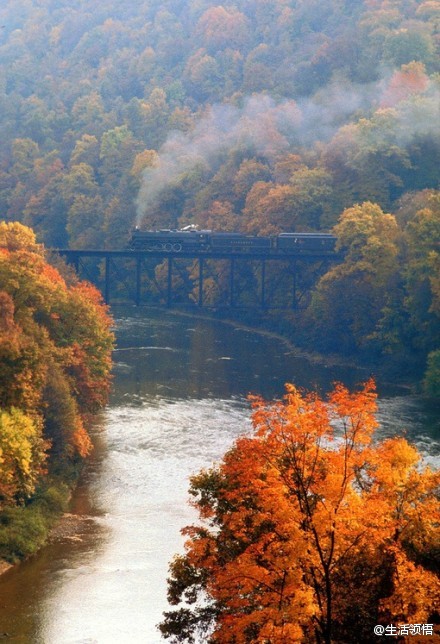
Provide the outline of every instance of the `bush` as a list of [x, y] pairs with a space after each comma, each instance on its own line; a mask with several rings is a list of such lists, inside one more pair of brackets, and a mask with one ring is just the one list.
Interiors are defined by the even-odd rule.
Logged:
[[4, 509], [0, 515], [0, 558], [12, 563], [19, 561], [35, 553], [46, 541], [50, 530], [57, 516], [66, 509], [70, 494], [68, 486], [64, 484], [53, 484], [44, 489], [40, 489], [30, 503], [26, 506], [10, 507]]
[[27, 507], [12, 507], [3, 511], [1, 520], [0, 535], [0, 557], [9, 562], [14, 563], [34, 553], [43, 545], [48, 533], [48, 526], [40, 509], [29, 506]]

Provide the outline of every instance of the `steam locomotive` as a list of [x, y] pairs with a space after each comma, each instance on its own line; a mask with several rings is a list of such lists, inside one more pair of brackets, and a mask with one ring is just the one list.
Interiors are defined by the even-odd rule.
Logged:
[[335, 250], [336, 237], [327, 233], [281, 233], [276, 236], [267, 237], [251, 236], [233, 232], [215, 232], [208, 230], [198, 230], [193, 226], [189, 226], [180, 230], [143, 231], [137, 228], [133, 231], [128, 247], [133, 250], [154, 251], [171, 253], [190, 252], [202, 252], [213, 253], [217, 252], [262, 253], [272, 252], [285, 254], [309, 252], [331, 252]]

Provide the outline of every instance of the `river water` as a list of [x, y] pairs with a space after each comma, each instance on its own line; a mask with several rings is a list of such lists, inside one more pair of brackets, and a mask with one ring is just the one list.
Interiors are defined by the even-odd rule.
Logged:
[[[194, 511], [187, 503], [188, 476], [218, 460], [237, 435], [250, 429], [247, 395], [250, 391], [270, 398], [282, 395], [285, 381], [326, 391], [336, 379], [350, 386], [367, 378], [369, 374], [352, 368], [324, 367], [298, 356], [286, 342], [234, 326], [171, 313], [133, 311], [115, 312], [118, 342], [114, 357], [114, 391], [109, 406], [93, 428], [95, 447], [72, 503], [71, 512], [82, 517], [79, 535], [49, 545], [33, 558], [10, 571], [0, 579], [0, 638], [19, 644], [158, 644], [162, 641], [156, 627], [167, 607], [166, 584], [168, 561], [184, 547], [180, 529], [195, 519]], [[398, 388], [379, 383], [381, 435], [404, 434], [418, 445], [428, 462], [440, 464], [440, 414]]]

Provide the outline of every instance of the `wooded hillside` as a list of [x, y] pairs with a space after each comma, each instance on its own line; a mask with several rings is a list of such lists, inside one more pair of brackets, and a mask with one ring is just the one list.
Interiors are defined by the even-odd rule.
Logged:
[[[124, 246], [136, 221], [147, 228], [176, 227], [193, 223], [216, 230], [237, 230], [254, 234], [333, 229], [346, 209], [379, 213], [378, 223], [357, 226], [357, 245], [370, 238], [363, 256], [350, 253], [348, 263], [325, 278], [309, 308], [306, 328], [315, 327], [323, 349], [340, 347], [338, 332], [344, 339], [342, 350], [407, 355], [420, 366], [437, 349], [439, 280], [438, 275], [440, 130], [439, 126], [440, 2], [436, 0], [293, 1], [241, 0], [223, 6], [204, 0], [69, 2], [62, 0], [8, 0], [0, 7], [0, 212], [5, 219], [24, 222], [35, 230], [39, 240], [50, 246], [118, 248]], [[440, 373], [438, 354], [431, 359], [431, 373]], [[347, 293], [368, 293], [367, 302], [360, 296], [352, 303]], [[323, 315], [327, 321], [325, 337], [318, 328]], [[376, 266], [375, 251], [387, 255]], [[380, 213], [385, 214], [388, 224], [383, 228]], [[436, 390], [437, 375], [428, 386]]]
[[223, 6], [210, 2], [178, 1], [82, 2], [10, 0], [0, 10], [0, 63], [1, 139], [0, 210], [8, 220], [19, 219], [32, 226], [47, 245], [121, 245], [136, 220], [136, 212], [147, 224], [170, 225], [192, 221], [217, 228], [256, 231], [331, 228], [344, 208], [366, 199], [395, 210], [404, 192], [438, 188], [440, 145], [438, 125], [440, 3], [435, 1], [295, 2], [241, 1]]

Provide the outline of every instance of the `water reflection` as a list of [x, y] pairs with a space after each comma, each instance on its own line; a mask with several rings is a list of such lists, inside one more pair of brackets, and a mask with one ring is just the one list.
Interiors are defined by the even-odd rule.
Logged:
[[[303, 358], [293, 355], [290, 347], [280, 340], [253, 334], [240, 328], [168, 314], [157, 313], [149, 317], [119, 317], [118, 322], [118, 349], [115, 353], [115, 391], [102, 424], [95, 429], [96, 450], [75, 497], [73, 511], [95, 519], [84, 523], [80, 541], [66, 541], [49, 546], [37, 557], [5, 576], [0, 582], [0, 632], [10, 633], [12, 642], [49, 644], [124, 643], [156, 644], [161, 641], [155, 626], [166, 608], [166, 578], [168, 563], [173, 554], [183, 548], [180, 528], [193, 520], [193, 511], [187, 504], [188, 475], [220, 458], [237, 435], [249, 429], [249, 408], [245, 397], [249, 391], [271, 398], [282, 394], [284, 382], [290, 381], [307, 388], [315, 386], [326, 392], [336, 379], [351, 385], [369, 376], [360, 370], [311, 365]], [[396, 395], [389, 388], [381, 387], [380, 417], [383, 435], [406, 432], [434, 461], [440, 454], [438, 413], [429, 411], [416, 399]]]
[[257, 334], [236, 326], [171, 315], [171, 321], [159, 314], [148, 319], [119, 318], [118, 323], [120, 332], [124, 337], [115, 355], [115, 370], [126, 396], [151, 394], [161, 396], [166, 395], [177, 398], [234, 397], [245, 397], [251, 392], [271, 398], [282, 394], [285, 382], [295, 382], [298, 386], [328, 390], [332, 382], [340, 380], [352, 385], [369, 377], [369, 373], [363, 370], [313, 364], [299, 354], [295, 354], [288, 343], [263, 334]]

